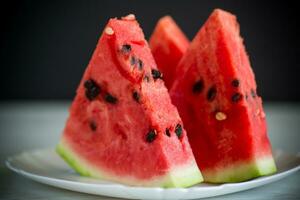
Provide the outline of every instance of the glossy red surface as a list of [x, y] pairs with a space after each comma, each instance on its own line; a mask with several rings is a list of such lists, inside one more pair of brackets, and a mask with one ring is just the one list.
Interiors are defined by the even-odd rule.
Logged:
[[[189, 140], [196, 158], [198, 164], [201, 170], [222, 168], [233, 164], [237, 161], [250, 161], [265, 155], [271, 155], [271, 148], [267, 135], [265, 115], [263, 110], [261, 98], [256, 93], [256, 85], [254, 75], [250, 65], [249, 60], [244, 47], [243, 41], [239, 34], [239, 26], [234, 15], [218, 9], [214, 11], [195, 37], [186, 53], [180, 62], [176, 72], [176, 79], [170, 92], [173, 103], [177, 106], [188, 134]], [[203, 82], [203, 89], [199, 92], [193, 92], [194, 84], [200, 80]], [[225, 119], [221, 120], [216, 117], [217, 112], [225, 113]], [[212, 88], [216, 88], [216, 92], [208, 92]]]
[[163, 73], [163, 78], [167, 88], [170, 89], [174, 80], [175, 71], [178, 64], [183, 55], [186, 51], [189, 45], [189, 41], [185, 35], [181, 30], [173, 19], [169, 16], [165, 16], [159, 20], [155, 28], [155, 29], [150, 38], [149, 43], [151, 50], [157, 64], [158, 69]]
[[[176, 107], [171, 104], [171, 100], [162, 79], [152, 79], [151, 70], [157, 68], [141, 29], [135, 20], [124, 20], [111, 19], [105, 28], [112, 28], [108, 34], [104, 31], [95, 50], [78, 88], [75, 99], [70, 109], [70, 114], [64, 130], [64, 138], [75, 153], [89, 164], [100, 171], [106, 171], [117, 176], [130, 176], [139, 179], [146, 179], [166, 174], [174, 167], [184, 164], [189, 164], [194, 158], [184, 129], [180, 140], [174, 132], [175, 126], [182, 123]], [[94, 99], [90, 101], [86, 96], [85, 81], [92, 79], [101, 89], [100, 94]], [[153, 128], [156, 132], [156, 137], [152, 143], [146, 141], [147, 135]], [[110, 103], [105, 100], [108, 93], [117, 98], [116, 102]], [[138, 63], [132, 64], [132, 57], [143, 62], [142, 69], [139, 69]], [[130, 51], [121, 51], [124, 44], [130, 45]], [[133, 98], [134, 91], [139, 94], [139, 101]], [[168, 127], [171, 133], [170, 137], [164, 133]]]

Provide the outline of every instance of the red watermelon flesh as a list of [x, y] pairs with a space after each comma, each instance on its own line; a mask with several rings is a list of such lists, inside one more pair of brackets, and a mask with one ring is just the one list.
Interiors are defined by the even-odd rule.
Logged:
[[170, 16], [165, 16], [159, 20], [150, 38], [149, 43], [152, 53], [157, 64], [158, 69], [163, 73], [163, 78], [166, 86], [169, 90], [172, 85], [175, 73], [175, 69], [183, 55], [186, 51], [189, 45], [189, 41], [185, 35]]
[[242, 181], [262, 175], [274, 173], [276, 169], [272, 155], [271, 148], [267, 135], [266, 121], [261, 99], [256, 92], [256, 86], [255, 79], [242, 39], [239, 34], [239, 26], [235, 16], [219, 9], [215, 9], [209, 18], [193, 40], [189, 48], [179, 64], [176, 73], [176, 78], [170, 92], [173, 103], [177, 106], [185, 126], [195, 157], [203, 175], [205, 181], [210, 182], [231, 182]]
[[162, 80], [142, 31], [132, 14], [119, 20], [115, 19], [109, 20], [105, 30], [102, 34], [88, 66], [78, 87], [76, 96], [71, 106], [69, 116], [60, 143], [57, 148], [57, 152], [78, 172], [83, 175], [90, 176], [132, 185], [172, 187], [186, 187], [202, 181], [202, 177], [195, 160], [184, 129], [176, 107], [172, 105], [170, 98]]

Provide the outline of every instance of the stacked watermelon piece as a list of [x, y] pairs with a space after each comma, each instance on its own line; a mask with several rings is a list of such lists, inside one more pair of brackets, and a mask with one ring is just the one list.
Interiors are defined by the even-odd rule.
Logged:
[[274, 173], [276, 169], [267, 135], [266, 122], [261, 99], [256, 92], [256, 83], [239, 31], [238, 24], [234, 15], [216, 8], [191, 43], [170, 16], [162, 18], [158, 23], [150, 40], [150, 49], [144, 38], [142, 30], [132, 14], [120, 19], [111, 19], [106, 26], [77, 90], [76, 96], [70, 109], [70, 114], [57, 149], [58, 153], [80, 174], [131, 185], [169, 187], [189, 187], [202, 181], [218, 183], [244, 181], [259, 176]]
[[175, 69], [182, 57], [186, 51], [189, 45], [189, 41], [185, 35], [181, 30], [173, 19], [169, 16], [165, 16], [159, 20], [149, 40], [149, 44], [154, 57], [158, 67], [164, 76], [164, 81], [167, 88], [170, 89], [175, 78]]

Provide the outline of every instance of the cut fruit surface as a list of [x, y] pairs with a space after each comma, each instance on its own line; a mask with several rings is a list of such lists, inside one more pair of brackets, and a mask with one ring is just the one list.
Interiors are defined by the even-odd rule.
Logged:
[[169, 90], [172, 85], [175, 73], [176, 67], [178, 63], [189, 46], [189, 42], [187, 38], [175, 22], [170, 16], [165, 16], [159, 20], [150, 38], [149, 43], [152, 53], [157, 64], [158, 69], [163, 73], [163, 78], [166, 86]]
[[194, 38], [179, 64], [176, 71], [176, 78], [170, 91], [172, 102], [177, 106], [186, 129], [188, 133], [189, 140], [198, 164], [206, 182], [228, 182], [241, 181], [263, 175], [274, 173], [276, 169], [272, 156], [271, 147], [267, 135], [266, 121], [261, 99], [256, 92], [256, 84], [255, 79], [242, 39], [239, 34], [239, 26], [235, 16], [225, 11], [216, 8], [209, 18]]
[[57, 147], [57, 151], [60, 155], [75, 171], [84, 176], [88, 176], [101, 179], [105, 179], [126, 184], [136, 186], [148, 186], [155, 187], [153, 186], [170, 188], [173, 187], [186, 187], [190, 186], [199, 182], [199, 180], [203, 180], [195, 161], [189, 164], [175, 167], [170, 171], [166, 173], [162, 176], [155, 176], [150, 179], [142, 179], [136, 178], [130, 175], [121, 177], [117, 176], [113, 173], [101, 170], [96, 166], [94, 166], [88, 162], [84, 159], [77, 155], [77, 153], [72, 151], [72, 147], [69, 146], [67, 141], [62, 139]]
[[187, 138], [185, 130], [176, 108], [172, 103], [146, 41], [142, 31], [133, 15], [120, 19], [110, 19], [102, 34], [88, 66], [84, 74], [69, 112], [69, 116], [59, 144], [56, 151], [78, 172], [83, 175], [95, 177], [131, 185], [143, 186], [186, 187], [203, 181], [195, 160]]

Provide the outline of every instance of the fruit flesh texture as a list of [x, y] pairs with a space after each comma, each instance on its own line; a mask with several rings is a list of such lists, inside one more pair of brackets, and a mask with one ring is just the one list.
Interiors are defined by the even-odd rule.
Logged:
[[157, 64], [158, 69], [163, 73], [163, 78], [166, 86], [169, 90], [174, 80], [175, 71], [176, 67], [183, 55], [186, 51], [189, 45], [189, 41], [185, 35], [178, 26], [173, 19], [169, 16], [165, 16], [159, 20], [155, 28], [153, 33], [150, 38], [149, 43], [153, 56]]
[[[271, 147], [267, 135], [266, 121], [261, 99], [256, 93], [256, 87], [255, 78], [251, 68], [249, 60], [244, 47], [242, 38], [239, 35], [239, 26], [234, 15], [216, 8], [212, 14], [193, 40], [189, 48], [179, 64], [176, 73], [176, 79], [170, 92], [173, 103], [177, 106], [186, 129], [188, 133], [189, 140], [199, 167], [200, 167], [205, 181], [210, 182], [228, 182], [241, 181], [262, 175], [270, 174], [277, 171], [272, 156]], [[193, 88], [195, 84], [200, 79], [203, 87], [197, 92], [193, 92]], [[219, 112], [226, 114], [226, 119], [222, 120], [217, 120], [215, 115]], [[210, 92], [214, 86], [216, 90], [215, 96]], [[233, 82], [236, 79], [240, 82], [237, 87]], [[238, 93], [239, 98], [233, 97]]]
[[[77, 171], [82, 174], [132, 185], [139, 185], [173, 187], [184, 187], [192, 185], [201, 181], [202, 177], [194, 158], [184, 129], [181, 138], [177, 137], [173, 130], [175, 126], [182, 123], [176, 108], [172, 104], [166, 88], [161, 79], [154, 80], [151, 76], [151, 70], [157, 68], [141, 29], [135, 20], [124, 20], [110, 19], [106, 28], [109, 28], [108, 34], [104, 31], [78, 88], [76, 96], [70, 108], [70, 115], [67, 121], [61, 141], [57, 148], [57, 152]], [[86, 89], [84, 85], [86, 80], [92, 80], [101, 87], [101, 92], [95, 99], [89, 100], [86, 96]], [[154, 129], [157, 135], [154, 141], [150, 143], [146, 140], [149, 129]], [[131, 64], [133, 56], [143, 62], [142, 70], [137, 63]], [[117, 99], [114, 103], [110, 103], [105, 100], [108, 93]], [[139, 103], [132, 97], [133, 91], [139, 92], [140, 97]], [[130, 52], [125, 52], [121, 49], [125, 43], [130, 45]], [[165, 134], [165, 128], [170, 128], [171, 136]], [[96, 124], [96, 130], [92, 130], [91, 123]]]

